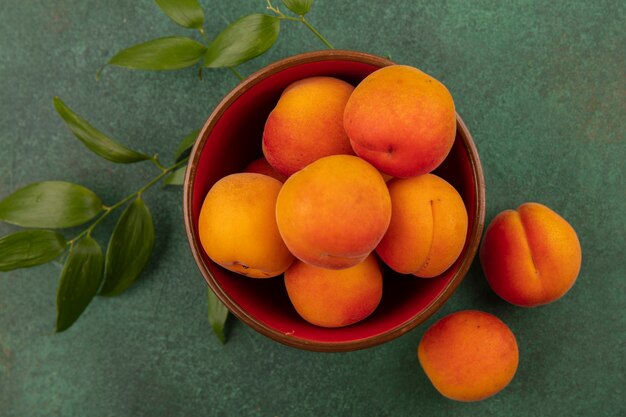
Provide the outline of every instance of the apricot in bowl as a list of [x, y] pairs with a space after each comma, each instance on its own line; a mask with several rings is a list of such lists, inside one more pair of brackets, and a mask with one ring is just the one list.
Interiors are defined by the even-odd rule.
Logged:
[[333, 50], [301, 54], [274, 63], [253, 74], [243, 81], [223, 99], [208, 118], [192, 150], [184, 183], [183, 212], [187, 235], [193, 256], [207, 283], [229, 310], [242, 321], [269, 338], [289, 346], [316, 351], [347, 351], [361, 349], [380, 344], [404, 334], [424, 321], [442, 306], [455, 290], [467, 272], [475, 256], [484, 224], [485, 206], [484, 180], [478, 154], [468, 130], [460, 117], [456, 114], [456, 132], [452, 146], [444, 160], [433, 173], [447, 181], [457, 191], [467, 210], [467, 229], [463, 246], [457, 259], [440, 275], [426, 279], [400, 274], [381, 264], [383, 289], [379, 304], [368, 318], [344, 327], [322, 327], [309, 323], [299, 315], [289, 298], [284, 280], [279, 278], [251, 279], [228, 270], [213, 262], [203, 250], [198, 229], [198, 221], [203, 201], [214, 184], [228, 175], [244, 171], [251, 163], [263, 156], [262, 141], [264, 129], [269, 116], [286, 88], [297, 81], [313, 77], [334, 77], [356, 87], [367, 75], [377, 70], [395, 64], [387, 59], [354, 51]]

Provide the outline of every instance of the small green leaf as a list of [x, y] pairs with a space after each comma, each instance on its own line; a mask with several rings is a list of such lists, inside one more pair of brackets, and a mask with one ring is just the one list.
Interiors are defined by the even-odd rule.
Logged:
[[208, 320], [215, 334], [223, 345], [226, 341], [224, 329], [229, 312], [225, 305], [221, 302], [210, 288], [208, 288]]
[[0, 220], [22, 227], [47, 228], [65, 228], [80, 225], [91, 219], [103, 210], [102, 201], [94, 192], [82, 186], [71, 183], [59, 181], [48, 181], [31, 184], [16, 191], [4, 199], [0, 201]]
[[207, 49], [204, 64], [207, 67], [228, 67], [235, 66], [254, 58], [260, 55], [269, 49], [274, 43], [278, 36], [280, 28], [280, 19], [276, 17], [262, 14], [253, 14], [241, 18], [233, 23], [217, 36]]
[[290, 10], [295, 13], [299, 15], [304, 15], [309, 12], [313, 4], [313, 0], [282, 0], [282, 3]]
[[182, 140], [175, 152], [174, 160], [177, 161], [182, 157], [185, 152], [192, 148], [198, 136], [200, 129], [191, 132], [186, 136]]
[[198, 62], [206, 52], [205, 46], [190, 38], [173, 36], [171, 37], [165, 37], [156, 39], [130, 47], [119, 52], [107, 63], [110, 65], [114, 65], [131, 69], [150, 70], [174, 70], [192, 66]]
[[150, 258], [154, 243], [154, 228], [151, 213], [141, 198], [138, 198], [123, 212], [112, 234], [107, 248], [104, 283], [99, 295], [112, 296], [120, 294], [130, 287], [140, 274]]
[[175, 22], [181, 26], [192, 29], [199, 29], [202, 27], [204, 20], [204, 14], [198, 0], [155, 0], [157, 4], [165, 14]]
[[120, 144], [102, 133], [93, 127], [84, 119], [69, 109], [59, 97], [54, 97], [53, 102], [56, 110], [68, 127], [83, 144], [92, 151], [101, 157], [110, 161], [120, 163], [131, 163], [149, 159], [150, 157], [141, 153], [132, 150]]
[[31, 267], [49, 262], [56, 258], [65, 250], [67, 243], [64, 237], [60, 234], [56, 232], [48, 230], [24, 230], [0, 238], [0, 271], [9, 271], [14, 269]]
[[186, 165], [179, 168], [173, 172], [164, 180], [164, 184], [167, 185], [176, 185], [178, 186], [183, 185], [187, 166]]
[[93, 238], [87, 236], [71, 248], [62, 272], [57, 293], [57, 312], [56, 331], [61, 332], [67, 329], [77, 320], [96, 294], [102, 281], [103, 259], [101, 248]]

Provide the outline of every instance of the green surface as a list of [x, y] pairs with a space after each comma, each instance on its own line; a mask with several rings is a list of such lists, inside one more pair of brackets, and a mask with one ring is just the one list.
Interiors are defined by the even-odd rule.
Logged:
[[[118, 298], [97, 298], [71, 330], [54, 336], [55, 296], [60, 264], [0, 274], [0, 416], [374, 416], [625, 416], [625, 280], [626, 147], [623, 130], [626, 113], [624, 81], [625, 7], [621, 1], [480, 1], [390, 2], [318, 0], [310, 13], [309, 18], [336, 47], [372, 52], [427, 71], [448, 85], [480, 151], [487, 184], [487, 218], [526, 201], [540, 201], [563, 215], [578, 231], [583, 250], [583, 265], [577, 284], [561, 301], [537, 309], [519, 309], [500, 300], [488, 288], [477, 262], [450, 301], [426, 325], [458, 309], [480, 309], [497, 314], [517, 335], [521, 363], [514, 381], [501, 394], [480, 403], [466, 404], [446, 400], [434, 390], [419, 367], [415, 350], [427, 325], [383, 346], [346, 354], [311, 353], [281, 346], [232, 319], [227, 346], [220, 346], [206, 320], [206, 286], [189, 253], [182, 223], [180, 188], [168, 187], [145, 195], [154, 217], [157, 241], [151, 263], [135, 286]], [[56, 94], [91, 123], [136, 150], [170, 156], [185, 133], [200, 126], [223, 95], [237, 84], [229, 70], [208, 71], [200, 82], [194, 69], [165, 73], [134, 72], [107, 67], [98, 83], [94, 78], [97, 69], [121, 48], [159, 36], [186, 34], [185, 30], [163, 16], [152, 1], [42, 0], [0, 2], [0, 197], [31, 182], [54, 179], [78, 182], [96, 191], [110, 205], [141, 185], [157, 172], [150, 163], [119, 167], [93, 156], [79, 144], [53, 110], [52, 97]], [[244, 75], [284, 56], [321, 48], [321, 42], [297, 23], [284, 22], [277, 45], [264, 57], [240, 68]], [[262, 12], [265, 2], [246, 0], [223, 2], [205, 0], [207, 33], [210, 37], [245, 13]], [[116, 219], [113, 215], [95, 235], [104, 247]], [[16, 229], [0, 223], [0, 236]]]

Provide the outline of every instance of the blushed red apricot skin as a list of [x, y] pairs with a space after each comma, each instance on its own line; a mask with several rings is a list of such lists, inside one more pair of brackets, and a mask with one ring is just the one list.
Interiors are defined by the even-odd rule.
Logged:
[[519, 354], [515, 336], [507, 326], [495, 316], [481, 311], [466, 310], [451, 314], [438, 321], [427, 330], [420, 341], [418, 349], [418, 359], [426, 374], [436, 389], [447, 398], [459, 401], [479, 401], [496, 394], [508, 385], [515, 375], [518, 366]]
[[276, 106], [269, 115], [264, 129], [262, 146], [265, 159], [279, 172], [288, 176], [320, 158], [337, 154], [354, 154], [348, 137], [343, 126], [343, 113], [347, 102], [354, 88], [351, 84], [333, 77], [312, 77], [294, 82], [284, 90]]
[[343, 155], [333, 155], [317, 160], [288, 178], [279, 193], [276, 205], [276, 218], [279, 231], [286, 245], [295, 256], [302, 261], [315, 266], [332, 269], [348, 268], [361, 262], [372, 252], [387, 230], [391, 216], [391, 202], [387, 187], [380, 173], [368, 163], [355, 156]]
[[434, 78], [413, 67], [398, 65], [394, 65], [377, 70], [364, 79], [354, 90], [346, 106], [344, 114], [344, 126], [356, 154], [369, 162], [382, 172], [395, 177], [411, 177], [431, 172], [443, 161], [450, 151], [454, 141], [456, 132], [456, 115], [452, 96], [444, 85]]
[[382, 275], [375, 255], [370, 254], [364, 261], [347, 269], [335, 270], [320, 268], [297, 261], [285, 272], [285, 283], [290, 300], [301, 317], [312, 324], [324, 327], [342, 327], [358, 322], [369, 316], [377, 307], [382, 296], [382, 288], [383, 284]]
[[287, 176], [280, 173], [273, 168], [267, 161], [263, 156], [251, 162], [244, 170], [244, 172], [257, 173], [269, 176], [276, 179], [282, 183], [286, 182]]
[[436, 277], [447, 270], [456, 260], [462, 251], [466, 239], [468, 224], [468, 216], [463, 200], [454, 187], [441, 178], [433, 174], [427, 174], [410, 178], [394, 178], [387, 183], [393, 207], [390, 225], [385, 235], [377, 247], [376, 252], [386, 264], [399, 273], [412, 274], [424, 278]]
[[488, 226], [480, 249], [480, 259], [483, 271], [491, 288], [503, 299], [513, 304], [524, 307], [532, 307], [550, 303], [562, 297], [573, 286], [580, 271], [582, 256], [580, 244], [576, 233], [570, 224], [559, 215], [544, 205], [536, 203], [524, 203], [516, 210], [507, 210], [497, 215]]

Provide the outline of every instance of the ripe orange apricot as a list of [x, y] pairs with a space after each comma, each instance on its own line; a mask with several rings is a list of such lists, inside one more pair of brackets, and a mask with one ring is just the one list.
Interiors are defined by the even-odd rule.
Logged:
[[244, 172], [257, 173], [269, 176], [276, 179], [282, 183], [288, 178], [284, 175], [275, 170], [267, 161], [263, 156], [251, 162], [244, 170]]
[[320, 158], [337, 154], [354, 154], [343, 125], [343, 114], [345, 106], [354, 88], [351, 84], [333, 77], [311, 77], [293, 83], [284, 90], [276, 106], [269, 115], [264, 129], [262, 146], [264, 155], [268, 161], [277, 171], [288, 176]]
[[424, 174], [432, 171], [445, 159], [452, 147], [456, 132], [456, 114], [452, 96], [444, 85], [434, 78], [415, 68], [402, 65], [392, 65], [375, 71], [363, 80], [355, 89], [347, 103], [344, 114], [344, 126], [356, 154], [369, 162], [382, 172], [397, 177], [409, 177]]
[[387, 182], [392, 204], [392, 215], [388, 230], [376, 249], [377, 253], [385, 263], [397, 272], [405, 274], [413, 274], [419, 277], [428, 278], [437, 276], [444, 272], [455, 262], [464, 247], [468, 225], [468, 216], [463, 200], [454, 187], [441, 178], [432, 173], [410, 178], [394, 178]]
[[507, 326], [495, 316], [484, 312], [467, 310], [454, 313], [443, 318], [430, 327], [423, 336], [418, 346], [418, 359], [427, 376], [438, 391], [447, 398], [459, 401], [477, 401], [490, 397], [505, 388], [513, 378], [518, 367], [519, 355], [515, 336]]
[[480, 258], [483, 270], [492, 289], [503, 299], [518, 306], [531, 307], [549, 303], [561, 298], [574, 284], [580, 270], [582, 257], [581, 248], [576, 232], [568, 222], [559, 215], [544, 205], [536, 203], [524, 203], [515, 210], [506, 210], [497, 215], [488, 226], [480, 248]]
[[216, 182], [205, 197], [199, 217], [198, 228], [201, 244], [207, 255], [215, 262], [225, 268], [246, 276], [256, 278], [265, 278], [280, 275], [290, 266], [294, 259], [282, 240], [278, 231], [275, 218], [276, 200], [282, 185], [278, 180], [265, 175], [254, 173], [237, 173], [225, 177]]
[[338, 327], [350, 325], [364, 319], [372, 313], [378, 305], [382, 296], [382, 288], [383, 284], [382, 275], [377, 261], [374, 255], [370, 254], [363, 262], [349, 268], [340, 270], [333, 270], [315, 267], [296, 260], [285, 273], [285, 283], [290, 300], [301, 317], [312, 324], [324, 327]]
[[342, 155], [334, 155], [319, 159], [289, 177], [281, 190], [276, 203], [276, 219], [281, 236], [289, 249], [298, 259], [315, 266], [333, 269], [349, 268], [363, 261], [374, 249], [387, 230], [391, 215], [391, 203], [387, 187], [380, 173], [372, 166], [356, 156]]

